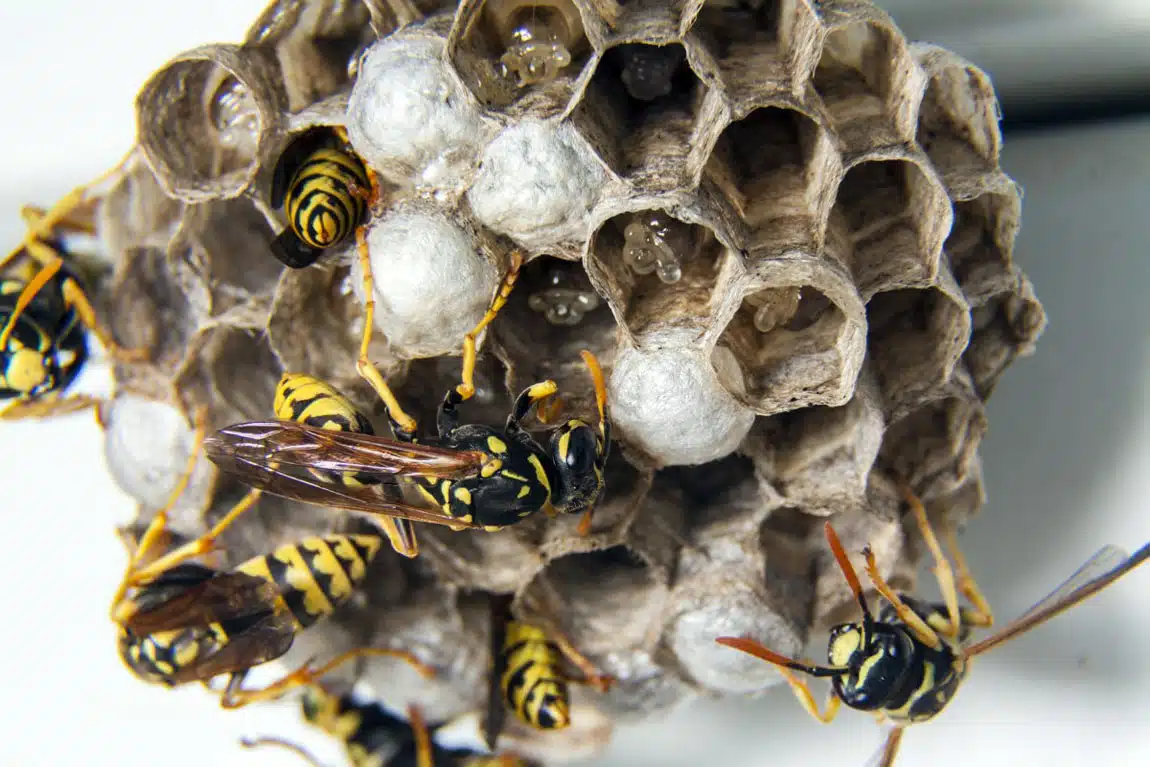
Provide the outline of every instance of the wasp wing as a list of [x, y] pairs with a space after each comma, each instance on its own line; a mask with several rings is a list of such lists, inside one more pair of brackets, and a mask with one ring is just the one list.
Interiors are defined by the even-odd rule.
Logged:
[[507, 624], [511, 617], [511, 597], [492, 594], [490, 598], [491, 602], [491, 628], [490, 635], [491, 671], [489, 681], [487, 707], [483, 722], [483, 736], [489, 752], [495, 752], [498, 739], [504, 727], [507, 711], [503, 696], [501, 681], [505, 668], [506, 657], [503, 651]]
[[966, 658], [975, 657], [1028, 631], [1092, 596], [1141, 564], [1150, 557], [1150, 542], [1131, 555], [1116, 546], [1109, 545], [1102, 547], [1082, 566], [1057, 588], [996, 634], [966, 648], [964, 654]]
[[227, 642], [214, 651], [199, 658], [194, 662], [177, 670], [171, 677], [174, 685], [197, 681], [207, 681], [219, 675], [246, 671], [256, 666], [280, 657], [286, 653], [294, 641], [295, 629], [292, 617], [287, 612], [269, 613], [266, 616], [230, 636]]
[[[440, 511], [418, 507], [384, 497], [375, 486], [351, 486], [318, 480], [311, 472], [317, 468], [317, 463], [299, 459], [308, 451], [301, 450], [291, 462], [280, 462], [278, 458], [269, 462], [266, 457], [253, 459], [245, 450], [232, 451], [229, 444], [222, 446], [218, 443], [207, 446], [211, 458], [222, 471], [253, 487], [271, 495], [324, 507], [335, 508], [414, 521], [460, 528], [479, 528], [479, 525], [454, 518]], [[349, 465], [327, 461], [322, 464], [329, 471], [333, 465], [342, 466]], [[348, 435], [348, 432], [326, 432], [332, 435]], [[393, 473], [390, 477], [393, 483], [398, 477]]]
[[885, 737], [881, 746], [868, 761], [866, 767], [892, 767], [897, 756], [905, 728], [891, 725], [883, 728]]
[[153, 607], [139, 611], [124, 621], [125, 627], [134, 633], [142, 635], [164, 631], [205, 626], [212, 623], [250, 618], [271, 610], [278, 593], [273, 582], [240, 572], [220, 572], [200, 584], [193, 586]]
[[324, 429], [289, 420], [239, 423], [220, 430], [206, 439], [204, 445], [207, 454], [216, 464], [237, 458], [266, 467], [295, 467], [335, 473], [352, 472], [383, 481], [405, 476], [420, 476], [456, 480], [475, 473], [484, 464], [485, 456], [478, 451], [463, 451], [429, 445], [401, 442], [372, 434]]

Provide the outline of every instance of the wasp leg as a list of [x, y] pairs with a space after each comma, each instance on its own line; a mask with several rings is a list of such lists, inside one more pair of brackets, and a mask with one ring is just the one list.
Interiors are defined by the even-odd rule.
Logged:
[[522, 422], [527, 419], [533, 407], [543, 404], [549, 398], [556, 396], [557, 384], [552, 380], [546, 380], [529, 387], [518, 396], [514, 404], [506, 425], [506, 431], [510, 433], [522, 431]]
[[0, 412], [0, 420], [19, 420], [64, 415], [99, 406], [104, 400], [79, 393], [65, 396], [48, 396], [31, 400], [14, 402]]
[[147, 347], [131, 348], [124, 347], [114, 340], [109, 331], [98, 322], [94, 309], [81, 286], [73, 280], [66, 280], [61, 288], [66, 302], [75, 308], [83, 324], [95, 335], [110, 357], [118, 361], [127, 363], [147, 361], [152, 353]]
[[891, 588], [878, 571], [875, 556], [868, 545], [863, 552], [866, 563], [866, 572], [877, 590], [894, 608], [898, 616], [922, 642], [933, 649], [938, 649], [942, 645], [937, 633], [919, 616], [905, 604]]
[[217, 538], [235, 522], [237, 518], [254, 506], [262, 494], [262, 490], [254, 488], [246, 493], [206, 534], [160, 557], [149, 564], [136, 570], [129, 578], [129, 585], [134, 585], [151, 580], [175, 566], [187, 560], [214, 551]]
[[552, 629], [549, 634], [561, 653], [574, 665], [578, 668], [583, 675], [583, 679], [573, 679], [569, 680], [592, 687], [602, 693], [607, 693], [612, 685], [616, 680], [612, 676], [600, 674], [597, 668], [587, 657], [577, 650], [571, 641], [562, 632]]
[[408, 709], [410, 725], [414, 735], [416, 751], [415, 767], [435, 767], [433, 757], [433, 750], [430, 732], [418, 706], [411, 704]]
[[536, 416], [539, 422], [544, 425], [552, 425], [556, 423], [561, 419], [564, 404], [561, 396], [555, 395], [548, 400], [540, 403], [536, 412]]
[[263, 736], [258, 738], [241, 738], [239, 742], [242, 747], [250, 749], [268, 745], [280, 747], [293, 752], [306, 761], [314, 767], [323, 767], [322, 763], [309, 752], [299, 745], [278, 737]]
[[[87, 235], [95, 235], [97, 231], [92, 219], [92, 213], [91, 206], [84, 206], [85, 210], [83, 213], [77, 213], [82, 206], [78, 205], [63, 215], [58, 215], [52, 223], [51, 229]], [[38, 206], [27, 204], [21, 207], [21, 216], [27, 228], [39, 231], [42, 221], [49, 216], [50, 211]]]
[[228, 709], [238, 708], [254, 703], [274, 699], [297, 687], [308, 685], [346, 662], [362, 656], [388, 656], [400, 658], [410, 664], [425, 678], [432, 678], [435, 673], [433, 669], [419, 661], [415, 656], [408, 652], [394, 649], [361, 647], [343, 653], [319, 667], [312, 669], [310, 661], [284, 677], [262, 688], [242, 690], [243, 674], [233, 674], [221, 698], [221, 707]]
[[957, 573], [959, 589], [974, 607], [974, 610], [966, 610], [963, 616], [966, 623], [983, 627], [989, 627], [993, 625], [994, 619], [992, 609], [971, 574], [965, 559], [958, 545], [957, 536], [952, 525], [948, 525], [944, 531], [947, 546], [950, 550]]
[[958, 601], [958, 595], [954, 573], [935, 535], [927, 517], [925, 509], [921, 501], [905, 481], [900, 479], [897, 482], [904, 499], [909, 505], [918, 525], [925, 544], [930, 551], [935, 563], [932, 571], [939, 585], [944, 602], [947, 607], [948, 619], [945, 626], [941, 629], [942, 633], [952, 638], [957, 637], [962, 627]]
[[775, 666], [791, 688], [793, 693], [806, 711], [821, 723], [827, 724], [834, 720], [841, 706], [841, 700], [832, 690], [829, 695], [824, 709], [820, 711], [813, 694], [807, 682], [800, 678], [789, 669], [782, 666]]
[[899, 750], [903, 734], [905, 727], [896, 727], [891, 730], [885, 741], [877, 767], [892, 767]]
[[375, 301], [374, 296], [374, 280], [366, 236], [366, 227], [360, 226], [356, 231], [357, 250], [362, 272], [365, 308], [364, 326], [361, 338], [360, 352], [357, 361], [357, 371], [372, 387], [385, 405], [397, 439], [402, 439], [406, 436], [408, 442], [416, 435], [417, 422], [405, 412], [386, 382], [369, 358], [369, 348], [374, 328]]
[[477, 352], [476, 342], [479, 335], [495, 318], [506, 303], [517, 280], [523, 261], [522, 252], [513, 250], [510, 257], [510, 267], [488, 309], [477, 325], [465, 336], [463, 349], [462, 382], [456, 389], [461, 402], [470, 399], [475, 394], [474, 379]]
[[194, 471], [207, 430], [207, 409], [201, 406], [194, 416], [195, 428], [191, 451], [186, 465], [173, 488], [165, 505], [153, 517], [130, 558], [125, 574], [116, 592], [112, 602], [112, 611], [113, 619], [126, 591], [131, 587], [134, 575], [141, 562], [145, 561], [158, 540], [167, 533], [168, 515], [187, 488]]

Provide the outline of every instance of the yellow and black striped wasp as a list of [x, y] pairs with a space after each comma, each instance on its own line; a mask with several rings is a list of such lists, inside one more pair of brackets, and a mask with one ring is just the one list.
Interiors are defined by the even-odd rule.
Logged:
[[3, 419], [35, 418], [72, 412], [98, 404], [98, 399], [83, 395], [64, 395], [81, 371], [89, 358], [88, 333], [95, 335], [111, 357], [124, 361], [138, 361], [147, 356], [143, 351], [121, 348], [98, 322], [83, 285], [80, 259], [65, 248], [64, 237], [71, 235], [94, 235], [90, 191], [119, 170], [119, 166], [95, 181], [72, 191], [48, 211], [28, 205], [21, 209], [27, 231], [20, 245], [0, 260], [0, 400], [15, 400], [0, 413]]
[[[1130, 555], [1114, 546], [1104, 546], [1059, 587], [997, 633], [974, 644], [968, 642], [972, 628], [992, 626], [993, 617], [958, 548], [953, 528], [945, 530], [955, 566], [947, 559], [929, 523], [923, 505], [906, 484], [899, 486], [915, 517], [925, 543], [935, 562], [934, 570], [945, 601], [933, 604], [894, 591], [878, 572], [875, 557], [869, 547], [864, 549], [867, 575], [885, 601], [875, 617], [869, 609], [857, 575], [829, 521], [824, 527], [829, 546], [862, 611], [862, 622], [840, 624], [830, 632], [827, 666], [802, 663], [776, 653], [748, 638], [722, 637], [715, 641], [750, 654], [776, 665], [804, 708], [820, 722], [829, 723], [843, 705], [873, 714], [890, 729], [876, 763], [888, 767], [894, 763], [905, 727], [934, 718], [948, 705], [965, 677], [972, 659], [1029, 631], [1092, 596], [1150, 558], [1150, 543]], [[820, 712], [808, 685], [790, 671], [831, 679], [832, 691], [825, 710]], [[974, 607], [959, 606], [959, 590]]]
[[205, 415], [200, 410], [191, 456], [165, 507], [154, 516], [132, 552], [127, 570], [113, 600], [111, 615], [118, 628], [119, 651], [128, 668], [143, 681], [172, 686], [230, 676], [221, 698], [222, 707], [233, 708], [278, 697], [292, 688], [309, 683], [349, 660], [362, 656], [387, 655], [402, 658], [428, 677], [434, 673], [408, 652], [381, 648], [356, 648], [316, 668], [309, 663], [259, 690], [241, 687], [250, 668], [285, 655], [297, 634], [345, 604], [366, 576], [370, 564], [382, 546], [382, 538], [375, 535], [333, 534], [313, 537], [280, 546], [269, 554], [257, 556], [223, 571], [191, 560], [212, 551], [220, 534], [259, 500], [260, 490], [249, 490], [205, 535], [156, 557], [157, 542], [165, 536], [168, 514], [188, 485], [206, 432]]
[[365, 165], [351, 147], [344, 128], [336, 126], [314, 128], [293, 141], [280, 157], [273, 173], [270, 201], [273, 208], [284, 210], [288, 226], [271, 242], [272, 253], [285, 265], [295, 270], [314, 264], [322, 254], [350, 237], [361, 224], [378, 193], [378, 186]]
[[[517, 255], [489, 310], [464, 341], [462, 383], [447, 392], [437, 414], [437, 437], [426, 444], [417, 440], [415, 420], [408, 416], [373, 367], [395, 439], [389, 439], [362, 431], [326, 428], [302, 422], [284, 411], [278, 420], [240, 423], [220, 430], [205, 442], [208, 455], [222, 471], [263, 492], [312, 504], [464, 529], [498, 530], [536, 513], [583, 513], [582, 529], [590, 527], [590, 512], [604, 490], [604, 469], [610, 446], [610, 427], [606, 412], [606, 389], [597, 359], [589, 352], [582, 352], [594, 383], [599, 420], [598, 429], [579, 419], [569, 419], [552, 430], [548, 448], [542, 445], [523, 426], [534, 409], [556, 393], [556, 384], [549, 380], [530, 386], [519, 395], [503, 428], [460, 423], [458, 407], [475, 394], [476, 338], [504, 305], [516, 279], [521, 259]], [[419, 496], [414, 503], [380, 490], [406, 486]], [[354, 482], [331, 481], [339, 476], [356, 478]]]
[[[615, 679], [600, 674], [590, 660], [581, 654], [566, 637], [557, 632], [549, 632], [542, 627], [512, 618], [510, 597], [492, 595], [492, 628], [491, 637], [492, 671], [490, 680], [488, 705], [484, 727], [484, 737], [489, 749], [494, 750], [505, 720], [506, 711], [511, 711], [522, 722], [538, 730], [558, 730], [571, 726], [569, 684], [573, 681], [588, 685], [604, 693], [608, 692]], [[582, 673], [582, 678], [573, 677], [564, 668], [564, 658]]]
[[[302, 697], [303, 718], [309, 723], [343, 742], [348, 767], [532, 767], [533, 763], [512, 754], [493, 755], [465, 748], [447, 748], [436, 743], [432, 737], [436, 727], [428, 727], [417, 707], [410, 707], [408, 722], [392, 714], [378, 704], [357, 702], [350, 694], [338, 695], [319, 684], [313, 684], [306, 689]], [[247, 748], [274, 745], [291, 750], [316, 767], [323, 767], [316, 758], [300, 746], [285, 739], [265, 736], [240, 741]]]

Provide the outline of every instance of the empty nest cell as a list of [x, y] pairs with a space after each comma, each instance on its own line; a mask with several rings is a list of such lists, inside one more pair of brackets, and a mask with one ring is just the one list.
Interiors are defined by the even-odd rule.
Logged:
[[623, 43], [610, 48], [601, 56], [582, 100], [573, 115], [576, 126], [589, 138], [609, 166], [628, 181], [647, 189], [672, 189], [690, 183], [712, 143], [700, 140], [709, 120], [720, 108], [720, 96], [706, 88], [689, 65], [683, 44], [675, 42], [662, 45]]
[[950, 493], [967, 481], [972, 465], [977, 463], [977, 449], [987, 428], [987, 418], [981, 402], [969, 387], [955, 384], [951, 394], [924, 404], [892, 424], [883, 438], [880, 460], [884, 467], [905, 478], [922, 498], [931, 499]]
[[460, 4], [449, 49], [451, 59], [464, 81], [484, 104], [511, 114], [520, 114], [529, 111], [537, 118], [564, 112], [576, 91], [579, 80], [593, 53], [585, 32], [583, 17], [575, 3], [567, 0], [482, 0], [478, 2]]
[[606, 221], [594, 236], [589, 253], [589, 268], [598, 270], [606, 275], [607, 296], [611, 299], [628, 331], [636, 337], [658, 329], [673, 327], [701, 329], [709, 323], [716, 302], [722, 295], [719, 285], [733, 266], [734, 255], [724, 248], [708, 227], [683, 221], [660, 209], [648, 209], [618, 215]]
[[860, 20], [837, 27], [827, 33], [812, 83], [824, 103], [845, 151], [853, 153], [902, 144], [913, 138], [913, 114], [918, 95], [907, 86], [911, 71], [921, 75], [907, 49], [905, 41], [892, 29], [870, 20]]
[[704, 172], [734, 200], [740, 214], [751, 232], [751, 248], [771, 253], [795, 247], [820, 247], [826, 220], [834, 194], [833, 184], [839, 175], [840, 159], [827, 133], [812, 119], [799, 111], [780, 106], [759, 107], [724, 128]]
[[944, 292], [940, 286], [922, 289], [902, 289], [878, 294], [867, 305], [867, 314], [869, 327], [868, 350], [884, 399], [884, 410], [897, 418], [928, 396], [930, 392], [948, 382], [970, 339], [971, 327], [969, 309], [961, 297]]
[[954, 202], [954, 223], [945, 245], [952, 272], [968, 301], [974, 306], [980, 305], [993, 296], [1013, 289], [1017, 278], [1013, 270], [1012, 255], [1014, 240], [1018, 229], [1020, 201], [1017, 195], [1012, 193], [988, 193], [972, 199]]
[[702, 3], [691, 30], [717, 59], [724, 86], [731, 100], [737, 103], [752, 101], [768, 93], [782, 92], [797, 93], [809, 68], [819, 32], [818, 19], [807, 0], [764, 0], [760, 2], [716, 2], [709, 0]]
[[849, 169], [839, 186], [835, 206], [847, 228], [853, 248], [852, 268], [860, 292], [866, 300], [881, 290], [930, 284], [936, 274], [942, 246], [952, 223], [950, 202], [941, 186], [918, 163], [904, 160], [885, 160], [860, 163]]
[[998, 104], [988, 77], [974, 66], [952, 65], [932, 73], [920, 106], [916, 138], [954, 194], [961, 199], [968, 180], [992, 172], [997, 168], [1001, 141], [998, 123]]
[[281, 375], [281, 370], [264, 333], [259, 331], [224, 325], [204, 329], [192, 342], [190, 356], [172, 381], [182, 401], [192, 408], [202, 405], [208, 407], [209, 423], [216, 427], [241, 421], [267, 418], [273, 415], [274, 392]]
[[273, 41], [264, 41], [272, 44], [282, 72], [290, 111], [296, 112], [345, 88], [348, 84], [350, 71], [357, 65], [357, 55], [373, 36], [368, 24], [369, 14], [367, 3], [320, 3], [305, 3], [293, 28]]
[[989, 397], [1005, 368], [1019, 356], [1031, 353], [1046, 324], [1046, 316], [1041, 304], [1035, 296], [1029, 280], [1015, 269], [1016, 287], [1013, 291], [996, 295], [971, 311], [971, 342], [964, 356], [964, 361], [974, 380], [974, 386], [983, 398]]

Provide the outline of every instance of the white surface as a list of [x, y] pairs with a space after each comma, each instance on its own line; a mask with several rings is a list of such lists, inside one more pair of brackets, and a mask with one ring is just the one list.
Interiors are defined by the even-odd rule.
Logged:
[[[1150, 236], [1150, 121], [1008, 140], [1005, 165], [1026, 187], [1024, 229], [1016, 251], [1052, 318], [1036, 357], [1010, 369], [991, 403], [991, 432], [983, 451], [991, 502], [966, 537], [966, 549], [1001, 619], [1018, 614], [1106, 541], [1133, 548], [1150, 537], [1150, 422], [1145, 385], [1150, 375], [1150, 260], [1145, 255]], [[111, 527], [130, 513], [103, 466], [100, 435], [89, 415], [48, 422], [0, 425], [0, 478], [7, 526], [0, 575], [8, 593], [0, 650], [5, 663], [0, 723], [0, 764], [27, 767], [71, 765], [300, 765], [289, 753], [243, 751], [234, 742], [240, 734], [283, 733], [298, 722], [292, 706], [220, 712], [199, 688], [169, 691], [140, 684], [119, 665], [106, 609], [124, 558]], [[264, 4], [255, 0], [204, 0], [182, 4], [119, 0], [91, 3], [43, 0], [0, 6], [0, 27], [8, 31], [0, 93], [8, 118], [1, 126], [5, 156], [0, 235], [6, 243], [18, 237], [17, 204], [29, 200], [45, 203], [115, 162], [131, 142], [133, 95], [154, 67], [182, 49], [207, 41], [238, 38]], [[1150, 656], [1145, 651], [1150, 628], [1145, 568], [1071, 614], [981, 660], [951, 708], [936, 722], [908, 732], [900, 765], [1120, 765], [1150, 761]], [[659, 724], [623, 730], [604, 765], [862, 766], [879, 741], [867, 716], [848, 711], [826, 728], [809, 720], [784, 688], [759, 701], [695, 705]], [[320, 751], [335, 766], [335, 750]]]

